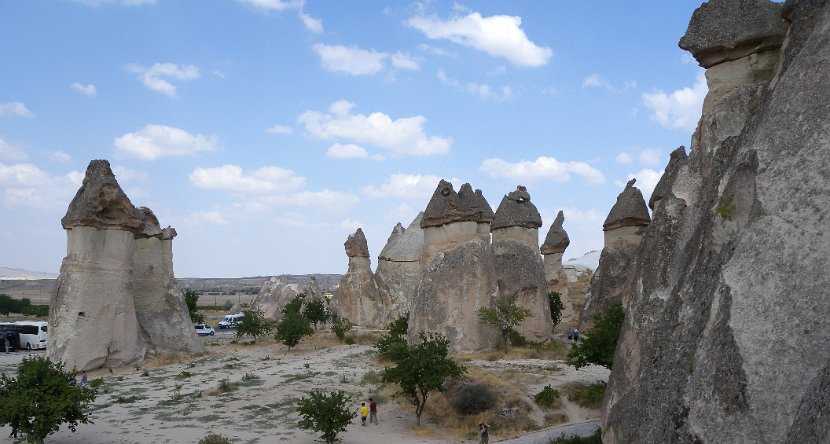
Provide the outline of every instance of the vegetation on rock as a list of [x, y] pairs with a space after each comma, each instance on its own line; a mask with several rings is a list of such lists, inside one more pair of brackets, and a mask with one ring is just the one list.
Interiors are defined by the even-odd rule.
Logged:
[[517, 305], [518, 294], [514, 294], [509, 296], [504, 296], [497, 299], [494, 307], [481, 307], [477, 312], [478, 316], [481, 320], [497, 329], [501, 335], [502, 343], [506, 349], [512, 343], [516, 343], [516, 334], [515, 327], [519, 325], [524, 319], [531, 315], [531, 311], [526, 308]]

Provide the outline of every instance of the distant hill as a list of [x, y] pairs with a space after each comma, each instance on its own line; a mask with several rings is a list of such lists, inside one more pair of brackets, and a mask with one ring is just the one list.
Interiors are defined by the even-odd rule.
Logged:
[[592, 250], [579, 257], [569, 259], [563, 262], [563, 266], [566, 267], [571, 266], [577, 269], [581, 267], [587, 268], [592, 272], [596, 270], [598, 266], [601, 252], [597, 250]]
[[0, 279], [9, 280], [26, 280], [49, 279], [57, 279], [57, 274], [41, 272], [35, 272], [12, 268], [0, 267]]

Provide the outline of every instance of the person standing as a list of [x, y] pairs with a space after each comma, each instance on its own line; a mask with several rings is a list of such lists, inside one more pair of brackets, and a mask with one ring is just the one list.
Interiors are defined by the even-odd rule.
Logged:
[[573, 332], [573, 337], [574, 343], [578, 342], [579, 336], [579, 330], [575, 328]]
[[361, 417], [362, 426], [366, 426], [366, 422], [369, 411], [369, 409], [366, 405], [365, 402], [362, 402], [360, 411]]
[[480, 440], [480, 444], [489, 444], [489, 425], [488, 425], [484, 423], [480, 423], [479, 427], [481, 436]]
[[9, 336], [4, 336], [4, 344], [5, 352], [8, 353], [10, 352], [11, 348], [11, 343], [8, 337]]
[[88, 379], [87, 375], [86, 370], [82, 370], [81, 385], [86, 387]]
[[376, 425], [378, 424], [377, 413], [377, 403], [372, 399], [374, 398], [369, 398], [370, 403], [369, 406], [369, 414], [370, 412], [369, 421], [370, 423], [374, 423]]

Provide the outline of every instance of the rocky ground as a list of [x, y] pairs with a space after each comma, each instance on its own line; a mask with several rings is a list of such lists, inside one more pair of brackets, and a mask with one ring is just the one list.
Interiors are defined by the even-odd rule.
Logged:
[[[232, 344], [224, 332], [205, 339], [209, 351], [207, 355], [190, 360], [170, 363], [153, 363], [112, 371], [103, 370], [90, 373], [90, 380], [102, 378], [103, 384], [94, 405], [93, 424], [81, 424], [75, 434], [64, 427], [47, 441], [55, 443], [194, 443], [210, 432], [221, 433], [238, 443], [313, 443], [316, 436], [297, 427], [296, 401], [312, 389], [332, 390], [339, 389], [350, 393], [355, 401], [355, 414], [361, 400], [381, 394], [379, 415], [380, 425], [361, 427], [357, 419], [342, 436], [344, 443], [378, 444], [391, 442], [404, 443], [427, 443], [472, 442], [469, 435], [453, 437], [439, 428], [426, 413], [423, 419], [424, 426], [416, 429], [413, 408], [381, 393], [376, 375], [383, 368], [376, 360], [373, 347], [366, 345], [339, 345], [330, 336], [304, 342], [291, 351], [268, 340], [256, 345]], [[531, 396], [547, 383], [556, 387], [567, 382], [580, 381], [588, 383], [607, 378], [607, 371], [599, 366], [577, 371], [561, 362], [532, 359], [518, 360], [467, 360], [464, 364], [501, 377], [528, 373], [538, 375], [527, 379], [527, 395]], [[562, 405], [568, 416], [567, 425], [598, 419], [599, 412], [580, 408], [565, 401]], [[31, 353], [19, 352], [10, 354], [0, 353], [0, 372], [13, 372], [16, 364]], [[492, 430], [491, 443], [503, 439], [498, 430]], [[9, 427], [0, 428], [0, 437], [8, 437]]]

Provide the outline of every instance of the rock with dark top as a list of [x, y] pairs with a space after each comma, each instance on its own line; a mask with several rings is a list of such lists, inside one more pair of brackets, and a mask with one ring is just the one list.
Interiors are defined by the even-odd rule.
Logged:
[[379, 290], [374, 274], [371, 269], [371, 260], [369, 256], [367, 242], [362, 230], [358, 228], [354, 234], [349, 235], [344, 245], [349, 260], [348, 265], [348, 272], [344, 274], [331, 300], [331, 308], [333, 313], [358, 325], [374, 325], [380, 323], [384, 308], [389, 302], [384, 300], [384, 295]]
[[563, 227], [564, 221], [564, 213], [560, 210], [550, 228], [540, 249], [541, 254], [546, 255], [548, 254], [563, 253], [570, 244], [569, 236]]
[[563, 254], [570, 242], [568, 235], [563, 226], [564, 222], [564, 211], [559, 211], [555, 220], [551, 226], [540, 249], [543, 256], [545, 277], [547, 282], [547, 291], [559, 294], [563, 307], [560, 312], [560, 326], [566, 326], [574, 321], [574, 315], [573, 302], [570, 293], [568, 276], [562, 264]]
[[[808, 443], [828, 441], [830, 337], [830, 277], [827, 273], [830, 245], [827, 227], [830, 214], [830, 111], [827, 105], [830, 88], [830, 62], [830, 5], [825, 1], [788, 1], [784, 7], [791, 23], [781, 48], [714, 65], [706, 73], [710, 91], [687, 158], [678, 158], [674, 178], [666, 183], [654, 205], [653, 220], [644, 235], [625, 290], [630, 296], [609, 382], [606, 388], [602, 430], [604, 443], [655, 442], [698, 442]], [[709, 28], [724, 27], [720, 18], [712, 16]], [[741, 12], [750, 16], [758, 13], [747, 8]]]
[[425, 210], [420, 226], [424, 228], [444, 225], [449, 223], [466, 221], [488, 223], [492, 222], [494, 218], [493, 212], [480, 190], [473, 190], [470, 184], [464, 183], [458, 193], [455, 192], [451, 183], [441, 179]]
[[603, 225], [603, 230], [607, 231], [626, 226], [645, 226], [649, 224], [651, 220], [644, 198], [641, 192], [638, 188], [633, 186], [637, 179], [632, 179], [628, 181], [623, 192], [618, 195], [616, 203], [612, 208]]
[[650, 209], [654, 210], [656, 202], [671, 193], [671, 187], [682, 165], [684, 165], [687, 157], [684, 146], [680, 146], [671, 153], [669, 162], [665, 169], [661, 178], [652, 193], [648, 203]]
[[358, 228], [354, 234], [349, 235], [344, 244], [347, 256], [350, 257], [370, 257], [366, 238], [361, 228]]
[[537, 209], [530, 199], [530, 195], [527, 191], [526, 187], [519, 185], [516, 190], [504, 196], [495, 214], [491, 227], [492, 230], [511, 227], [538, 228], [542, 226], [542, 222], [541, 217]]
[[195, 334], [183, 296], [175, 282], [172, 260], [172, 240], [177, 233], [170, 227], [161, 229], [157, 218], [148, 208], [135, 208], [117, 182], [107, 160], [95, 160], [90, 163], [82, 185], [61, 222], [67, 233], [67, 250], [50, 304], [47, 356], [53, 361], [62, 362], [69, 368], [92, 370], [101, 367], [116, 367], [136, 363], [150, 356], [182, 356], [202, 353], [205, 347]]
[[781, 47], [789, 25], [782, 15], [782, 4], [766, 0], [711, 0], [706, 2], [694, 12], [685, 35], [680, 39], [679, 46], [692, 54], [703, 68], [708, 68], [725, 61], [736, 60], [752, 54], [775, 50]]

